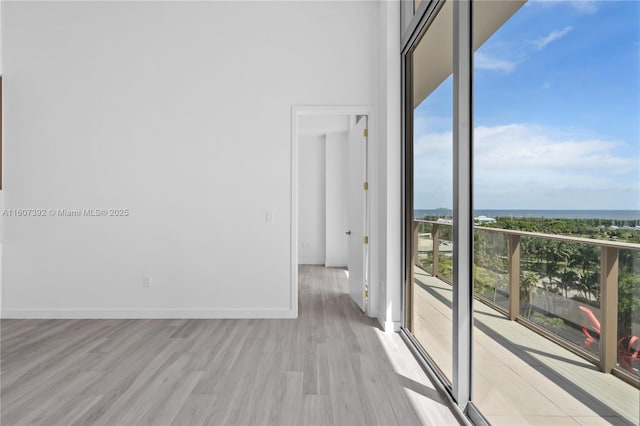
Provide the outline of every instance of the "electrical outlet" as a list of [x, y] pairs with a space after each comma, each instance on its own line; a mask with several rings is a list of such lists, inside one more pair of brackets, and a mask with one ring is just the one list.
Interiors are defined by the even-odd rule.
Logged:
[[144, 277], [143, 278], [143, 288], [151, 288], [152, 284], [151, 277], [147, 276], [146, 276]]

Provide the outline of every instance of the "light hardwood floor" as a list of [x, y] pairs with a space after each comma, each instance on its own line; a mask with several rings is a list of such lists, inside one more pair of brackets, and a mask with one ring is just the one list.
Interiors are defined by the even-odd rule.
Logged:
[[345, 272], [339, 269], [301, 266], [299, 277], [300, 316], [295, 320], [3, 320], [1, 326], [1, 424], [84, 425], [170, 425], [250, 425], [365, 425], [458, 424], [441, 395], [435, 390], [397, 334], [383, 333], [372, 320], [362, 314], [347, 294]]

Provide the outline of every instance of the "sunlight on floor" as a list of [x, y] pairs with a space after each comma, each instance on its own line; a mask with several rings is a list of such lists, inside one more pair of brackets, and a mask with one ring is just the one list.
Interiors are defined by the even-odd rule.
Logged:
[[[409, 363], [405, 359], [412, 359], [413, 355], [398, 333], [388, 333], [374, 327], [375, 333], [393, 368], [393, 372], [397, 375], [404, 391], [405, 395], [420, 418], [423, 424], [430, 424], [436, 415], [438, 419], [437, 424], [451, 424], [455, 425], [459, 424], [445, 400], [444, 396], [437, 390], [421, 368], [417, 363]], [[409, 377], [418, 377], [419, 381], [414, 380]]]

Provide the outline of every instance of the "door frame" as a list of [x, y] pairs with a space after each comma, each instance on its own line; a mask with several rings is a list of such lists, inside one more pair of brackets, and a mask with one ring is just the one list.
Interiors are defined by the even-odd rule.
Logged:
[[[474, 0], [455, 1], [450, 0], [423, 1], [402, 37], [402, 93], [403, 189], [403, 270], [402, 319], [401, 334], [418, 357], [430, 377], [447, 398], [460, 420], [467, 425], [467, 415], [477, 424], [488, 424], [472, 401], [473, 321], [473, 197], [472, 166], [473, 152], [472, 139], [473, 119], [472, 102], [473, 86], [472, 8]], [[451, 360], [452, 364], [451, 386], [438, 371], [437, 367], [413, 336], [410, 321], [412, 305], [412, 270], [413, 182], [413, 107], [412, 90], [413, 73], [412, 54], [421, 38], [427, 34], [429, 27], [440, 11], [445, 2], [453, 1], [452, 43], [453, 105], [453, 260], [453, 292], [452, 309], [453, 327]]]
[[[331, 106], [315, 106], [293, 105], [291, 112], [291, 226], [290, 257], [291, 261], [290, 282], [290, 307], [293, 317], [298, 317], [298, 225], [299, 221], [298, 200], [299, 181], [298, 164], [299, 132], [298, 119], [303, 116], [342, 115], [366, 115], [368, 119], [367, 126], [369, 130], [368, 140], [369, 148], [367, 154], [367, 164], [371, 164], [372, 143], [375, 137], [375, 132], [370, 132], [373, 125], [372, 107], [367, 105]], [[365, 314], [369, 314], [371, 306], [376, 306], [373, 301], [377, 294], [377, 288], [372, 288], [370, 262], [365, 262], [365, 276], [369, 277], [369, 295], [368, 302], [365, 306]], [[366, 209], [367, 219], [367, 232], [370, 236], [371, 222], [371, 196], [368, 195]], [[365, 253], [370, 259], [371, 245]], [[371, 176], [367, 177], [371, 181]]]

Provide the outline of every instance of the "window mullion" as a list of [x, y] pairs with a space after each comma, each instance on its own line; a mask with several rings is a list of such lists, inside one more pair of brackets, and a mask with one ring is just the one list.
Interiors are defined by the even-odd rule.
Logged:
[[453, 373], [452, 390], [459, 407], [464, 411], [471, 398], [472, 322], [473, 284], [473, 248], [472, 161], [472, 57], [471, 4], [470, 0], [456, 0], [453, 5], [453, 183], [453, 237], [454, 241], [453, 300]]

